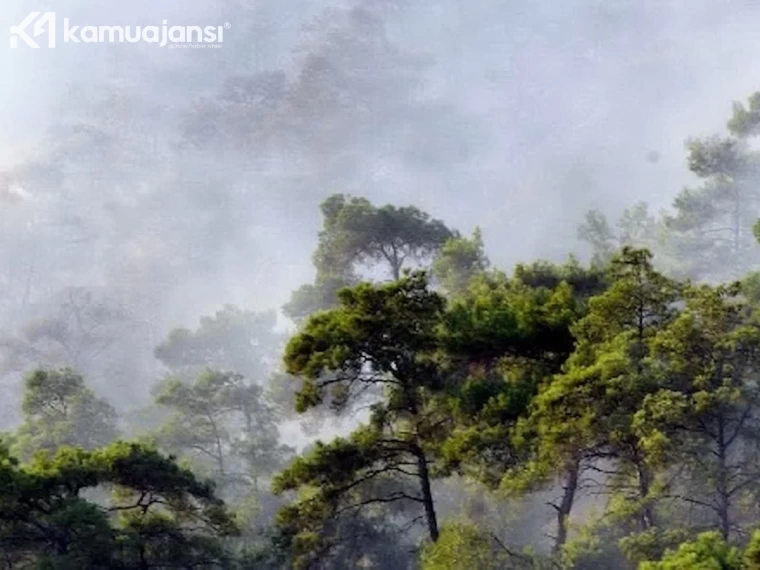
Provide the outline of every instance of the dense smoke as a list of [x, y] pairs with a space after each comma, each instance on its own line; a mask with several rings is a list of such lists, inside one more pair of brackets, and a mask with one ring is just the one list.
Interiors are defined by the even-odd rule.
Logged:
[[[149, 44], [64, 44], [54, 48], [0, 47], [0, 64], [5, 76], [0, 100], [0, 429], [12, 429], [20, 422], [21, 380], [32, 368], [70, 366], [80, 371], [98, 396], [110, 400], [120, 414], [148, 407], [157, 381], [176, 369], [156, 349], [175, 328], [201, 329], [203, 315], [229, 316], [222, 307], [277, 313], [275, 330], [293, 330], [293, 323], [280, 311], [295, 289], [314, 280], [313, 254], [321, 226], [320, 203], [336, 193], [365, 197], [373, 204], [412, 205], [468, 236], [479, 226], [490, 262], [501, 268], [536, 259], [563, 261], [572, 253], [590, 254], [575, 234], [587, 211], [595, 208], [615, 218], [624, 208], [644, 200], [653, 212], [669, 206], [682, 187], [697, 183], [687, 164], [685, 141], [723, 130], [731, 101], [744, 99], [760, 86], [758, 23], [760, 6], [753, 2], [700, 0], [438, 1], [403, 0], [127, 2], [7, 0], [0, 18], [0, 31], [22, 21], [29, 12], [51, 10], [83, 26], [199, 25], [224, 27], [224, 43], [217, 49], [168, 49]], [[276, 338], [250, 368], [263, 378], [279, 369], [284, 338]], [[313, 439], [298, 432], [297, 448]]]

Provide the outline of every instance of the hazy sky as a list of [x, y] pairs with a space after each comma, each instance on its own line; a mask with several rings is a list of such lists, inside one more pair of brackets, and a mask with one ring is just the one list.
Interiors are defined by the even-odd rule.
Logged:
[[[450, 172], [448, 188], [431, 188], [412, 171], [393, 172], [389, 183], [404, 189], [387, 193], [414, 202], [437, 202], [436, 213], [484, 225], [487, 236], [500, 241], [518, 235], [524, 242], [504, 259], [556, 253], [548, 228], [572, 237], [576, 214], [591, 205], [614, 207], [642, 199], [665, 206], [685, 179], [684, 138], [721, 128], [732, 100], [745, 97], [759, 85], [760, 68], [754, 63], [760, 42], [757, 35], [760, 5], [749, 1], [497, 1], [471, 2], [444, 0], [433, 3], [417, 2], [388, 21], [392, 39], [411, 51], [430, 54], [436, 62], [426, 79], [430, 89], [446, 98], [472, 119], [460, 129], [477, 129], [488, 141], [466, 165]], [[7, 79], [0, 88], [4, 143], [0, 155], [5, 162], [40, 136], [66, 84], [96, 84], [109, 73], [107, 46], [60, 46], [55, 50], [8, 50], [7, 38], [0, 45], [0, 68]], [[215, 3], [141, 1], [125, 3], [88, 1], [41, 2], [10, 0], [0, 16], [0, 31], [32, 10], [53, 9], [79, 23], [136, 25], [161, 21], [216, 24], [225, 14]], [[269, 29], [258, 50], [287, 62], [302, 25], [331, 2], [299, 2], [300, 11], [272, 7], [283, 2], [248, 2], [271, 13]], [[171, 64], [177, 55], [150, 49], [149, 57]], [[166, 86], [146, 81], [144, 91], [162, 97]], [[652, 149], [662, 156], [656, 165], [645, 160]], [[233, 43], [237, 21], [227, 35]]]
[[[684, 139], [722, 130], [733, 100], [743, 100], [759, 87], [760, 4], [747, 0], [563, 0], [410, 1], [383, 12], [389, 40], [400, 50], [429, 62], [417, 78], [419, 97], [430, 104], [422, 123], [432, 144], [416, 149], [425, 159], [397, 152], [420, 125], [402, 114], [407, 94], [373, 86], [400, 115], [382, 118], [398, 126], [390, 140], [375, 140], [371, 132], [341, 132], [344, 157], [327, 157], [335, 168], [344, 161], [347, 173], [313, 170], [321, 165], [319, 142], [313, 143], [311, 163], [282, 150], [249, 161], [243, 149], [208, 149], [198, 156], [175, 151], [164, 161], [163, 150], [181, 142], [176, 117], [191, 115], [203, 97], [213, 98], [228, 78], [280, 70], [293, 80], [310, 54], [325, 54], [320, 33], [340, 19], [327, 8], [357, 5], [362, 1], [135, 1], [127, 2], [6, 0], [0, 16], [0, 167], [7, 170], [52, 153], [47, 131], [78, 104], [81, 116], [96, 112], [91, 105], [110, 89], [126, 93], [136, 106], [122, 113], [105, 105], [102, 114], [129, 118], [129, 129], [143, 133], [129, 160], [90, 164], [106, 178], [68, 178], [65, 201], [28, 189], [32, 199], [22, 205], [0, 200], [1, 257], [7, 274], [34, 269], [51, 280], [48, 288], [38, 287], [40, 298], [71, 280], [132, 292], [135, 298], [154, 298], [161, 326], [195, 322], [200, 313], [229, 302], [255, 308], [278, 307], [298, 285], [311, 278], [310, 259], [319, 225], [318, 202], [335, 191], [362, 193], [377, 202], [414, 203], [465, 232], [480, 224], [491, 259], [503, 266], [538, 257], [561, 259], [579, 247], [574, 235], [585, 211], [595, 206], [613, 214], [641, 199], [656, 209], [666, 206], [689, 179], [684, 150]], [[9, 49], [8, 29], [31, 11], [51, 10], [79, 25], [152, 25], [168, 19], [172, 24], [231, 25], [220, 50], [169, 50], [151, 46], [60, 45], [54, 50]], [[23, 234], [24, 218], [85, 226], [91, 239], [87, 244], [72, 241], [66, 254], [51, 253], [62, 242], [56, 225]], [[314, 128], [330, 127], [322, 111], [306, 92], [304, 105], [314, 105]], [[140, 152], [155, 160], [149, 173], [134, 165]], [[319, 17], [321, 22], [307, 34], [304, 27]], [[441, 148], [454, 153], [458, 160], [437, 154]], [[89, 159], [73, 153], [80, 166]]]

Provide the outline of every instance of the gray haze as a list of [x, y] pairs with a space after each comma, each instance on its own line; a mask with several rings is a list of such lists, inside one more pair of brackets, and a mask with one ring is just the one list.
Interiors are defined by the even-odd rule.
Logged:
[[[665, 208], [688, 179], [684, 139], [721, 130], [733, 100], [743, 99], [759, 87], [760, 3], [747, 1], [687, 0], [376, 1], [226, 0], [179, 2], [141, 0], [129, 2], [5, 0], [1, 14], [0, 167], [6, 173], [0, 181], [0, 323], [7, 335], [58, 310], [69, 287], [87, 288], [127, 315], [93, 373], [104, 378], [117, 369], [119, 403], [139, 401], [159, 371], [151, 351], [171, 327], [195, 324], [200, 316], [228, 302], [256, 310], [279, 307], [296, 287], [312, 278], [311, 256], [320, 222], [318, 204], [334, 191], [364, 195], [378, 203], [415, 204], [465, 233], [480, 225], [491, 261], [502, 267], [538, 257], [561, 259], [580, 248], [574, 233], [586, 209], [599, 208], [612, 214], [641, 199]], [[150, 45], [60, 45], [54, 50], [8, 49], [7, 30], [31, 11], [53, 10], [83, 25], [221, 24], [230, 22], [222, 49], [170, 50]], [[254, 98], [240, 101], [236, 86], [253, 84]], [[11, 383], [23, 363], [6, 374]], [[350, 9], [364, 6], [362, 18]]]

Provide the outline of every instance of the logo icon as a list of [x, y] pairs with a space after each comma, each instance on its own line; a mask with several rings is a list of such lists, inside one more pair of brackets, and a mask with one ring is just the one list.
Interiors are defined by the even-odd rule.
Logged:
[[[10, 48], [17, 49], [20, 38], [26, 45], [34, 49], [38, 49], [41, 46], [33, 39], [47, 32], [48, 38], [48, 48], [54, 48], [56, 44], [55, 17], [55, 12], [31, 12], [21, 23], [10, 28]], [[33, 22], [32, 35], [30, 36], [27, 29]]]
[[[195, 25], [183, 26], [169, 25], [168, 20], [163, 20], [161, 26], [88, 26], [72, 25], [69, 18], [62, 17], [62, 44], [99, 43], [113, 44], [134, 43], [141, 42], [155, 44], [161, 47], [176, 48], [220, 48], [224, 41], [224, 31], [232, 27], [228, 21], [222, 26], [201, 26]], [[40, 48], [37, 38], [47, 33], [47, 47], [56, 48], [57, 29], [55, 12], [31, 12], [20, 24], [10, 27], [10, 46], [13, 50], [19, 47], [20, 41], [34, 49]]]

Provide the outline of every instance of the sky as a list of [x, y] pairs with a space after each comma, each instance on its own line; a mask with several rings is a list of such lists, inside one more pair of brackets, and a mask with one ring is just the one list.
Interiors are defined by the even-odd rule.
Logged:
[[[722, 131], [733, 101], [743, 100], [760, 87], [759, 3], [735, 0], [593, 0], [288, 1], [264, 0], [166, 1], [6, 0], [0, 18], [0, 170], [16, 185], [15, 198], [0, 199], [0, 275], [4, 275], [4, 318], [10, 331], [51, 306], [57, 290], [69, 286], [95, 287], [127, 304], [151, 324], [156, 340], [174, 326], [190, 324], [226, 302], [257, 310], [278, 309], [294, 289], [314, 276], [311, 260], [320, 224], [318, 204], [334, 191], [363, 195], [377, 203], [414, 204], [466, 233], [481, 226], [489, 257], [500, 268], [539, 258], [558, 260], [583, 249], [575, 234], [585, 212], [595, 207], [612, 216], [642, 199], [655, 211], [668, 206], [683, 186], [694, 183], [686, 164], [685, 140]], [[149, 45], [59, 45], [54, 49], [9, 48], [9, 28], [32, 11], [51, 11], [80, 25], [229, 25], [221, 50], [168, 50]], [[234, 84], [264, 75], [269, 83], [252, 99], [233, 106]], [[220, 108], [246, 113], [246, 104], [262, 114], [254, 120], [229, 118], [219, 127], [211, 119]], [[204, 135], [199, 146], [188, 143], [188, 124]], [[71, 126], [84, 124], [107, 133], [99, 139]], [[358, 7], [372, 14], [374, 24], [348, 15]], [[142, 346], [139, 359], [151, 360], [150, 351]], [[271, 113], [256, 97], [271, 98]]]

